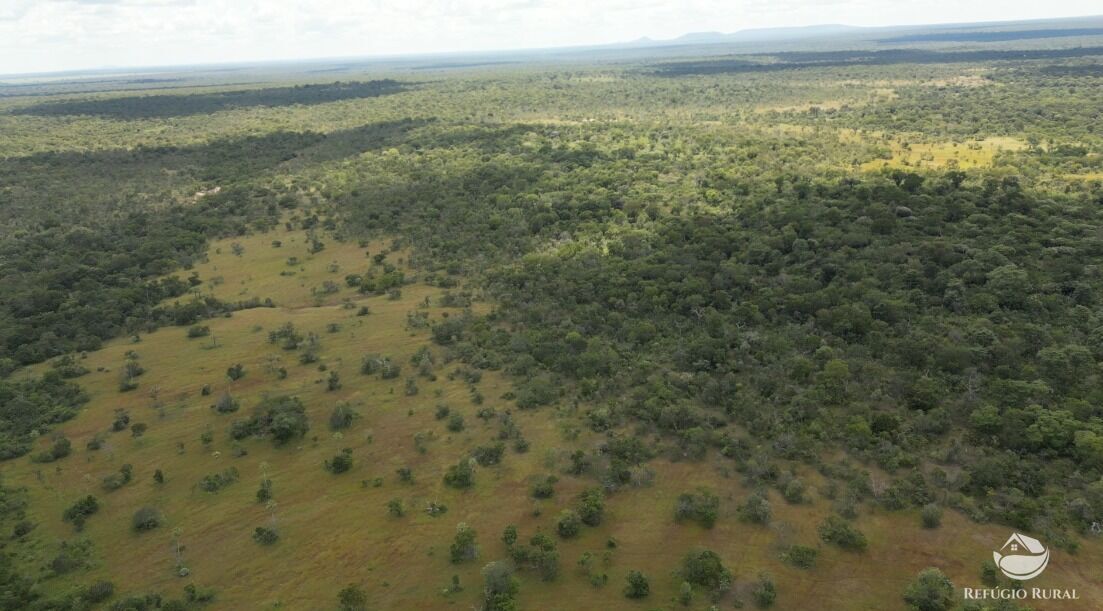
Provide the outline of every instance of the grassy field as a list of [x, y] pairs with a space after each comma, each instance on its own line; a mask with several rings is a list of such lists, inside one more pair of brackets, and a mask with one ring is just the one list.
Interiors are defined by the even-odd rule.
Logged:
[[[482, 596], [481, 566], [507, 555], [500, 536], [506, 524], [517, 524], [524, 542], [539, 530], [554, 534], [556, 515], [594, 482], [561, 474], [569, 450], [594, 447], [601, 439], [579, 428], [576, 414], [566, 407], [521, 412], [503, 397], [511, 384], [498, 372], [484, 372], [477, 385], [447, 376], [460, 365], [445, 364], [427, 329], [408, 326], [409, 313], [424, 312], [432, 322], [461, 311], [440, 306], [441, 289], [416, 282], [402, 287], [401, 298], [362, 295], [344, 285], [345, 274], [365, 272], [385, 243], [360, 246], [320, 235], [326, 249], [311, 255], [303, 232], [282, 230], [214, 243], [207, 261], [195, 267], [202, 291], [227, 300], [271, 297], [277, 307], [249, 309], [206, 322], [211, 336], [188, 339], [184, 328], [170, 327], [133, 339], [117, 339], [82, 361], [92, 372], [78, 380], [93, 397], [84, 412], [58, 429], [73, 441], [74, 455], [50, 466], [21, 458], [4, 465], [6, 482], [27, 486], [38, 527], [32, 536], [45, 553], [61, 541], [84, 537], [95, 543], [93, 567], [49, 583], [60, 591], [98, 577], [112, 579], [121, 593], [159, 591], [175, 597], [188, 582], [217, 590], [216, 609], [332, 609], [339, 589], [353, 582], [367, 590], [373, 609], [474, 609]], [[869, 550], [858, 555], [820, 544], [815, 530], [832, 505], [817, 493], [818, 475], [807, 466], [794, 467], [812, 491], [810, 504], [790, 505], [773, 492], [774, 522], [769, 528], [739, 522], [735, 509], [748, 494], [728, 461], [674, 462], [659, 459], [654, 485], [619, 492], [608, 499], [605, 523], [559, 545], [561, 575], [551, 584], [522, 571], [519, 604], [526, 609], [628, 609], [683, 608], [675, 599], [681, 581], [675, 573], [685, 552], [700, 544], [717, 551], [736, 575], [735, 589], [719, 605], [730, 609], [737, 598], [750, 605], [749, 583], [765, 570], [777, 581], [779, 609], [883, 609], [900, 595], [919, 569], [940, 566], [958, 586], [980, 587], [979, 566], [1010, 534], [1006, 527], [976, 524], [950, 511], [939, 530], [922, 530], [915, 512], [891, 513], [864, 508], [857, 523], [870, 539]], [[296, 394], [307, 407], [311, 428], [304, 439], [277, 448], [268, 440], [233, 441], [227, 434], [232, 420], [245, 417], [265, 394]], [[1103, 604], [1103, 545], [1094, 539], [1076, 557], [1055, 549], [1049, 570], [1031, 585], [1078, 589], [1081, 600], [1056, 604], [1051, 608], [1095, 610]], [[481, 406], [509, 412], [532, 446], [525, 454], [508, 449], [501, 465], [476, 469], [476, 486], [464, 493], [443, 486], [444, 469], [497, 438], [497, 423], [475, 417]], [[699, 485], [713, 488], [722, 500], [720, 518], [712, 530], [673, 521], [675, 497]], [[319, 362], [306, 365], [268, 340], [268, 332], [287, 322], [320, 338]], [[454, 566], [447, 550], [460, 521], [477, 529], [479, 559]], [[96, 494], [103, 506], [79, 535], [60, 518], [65, 508], [85, 494]], [[387, 355], [403, 365], [403, 375], [390, 381], [360, 374], [360, 359], [369, 352]], [[816, 567], [806, 571], [788, 567], [778, 557], [783, 546], [794, 543], [821, 547]], [[432, 348], [437, 381], [418, 377], [416, 396], [404, 393], [405, 379], [416, 372], [409, 359], [421, 347]], [[109, 430], [118, 408], [149, 428], [140, 438], [127, 431], [108, 433], [102, 450], [84, 450], [90, 438]], [[575, 564], [584, 551], [594, 551], [610, 580], [605, 587], [590, 586]], [[625, 575], [634, 568], [651, 576], [652, 596], [639, 602], [623, 598]], [[132, 349], [146, 370], [134, 391], [120, 393], [118, 372]], [[158, 508], [166, 522], [152, 532], [134, 534], [130, 516], [143, 505]], [[236, 467], [240, 480], [213, 494], [196, 487], [203, 476]], [[360, 414], [349, 429], [335, 434], [328, 428], [329, 413], [342, 401]], [[536, 476], [559, 474], [554, 498], [537, 502], [528, 493]], [[103, 491], [100, 481], [126, 463], [134, 466], [134, 481], [113, 492]], [[439, 403], [464, 416], [466, 429], [451, 433], [434, 415]], [[355, 463], [349, 472], [333, 476], [323, 462], [349, 447]], [[243, 406], [236, 414], [220, 415], [211, 406], [223, 392], [230, 392]], [[253, 528], [274, 524], [282, 538], [272, 547], [252, 541]], [[258, 503], [255, 494], [263, 477], [272, 479], [274, 504]], [[189, 577], [178, 577], [173, 539], [178, 539]], [[401, 499], [407, 515], [392, 518], [384, 505], [393, 498]], [[424, 510], [430, 502], [444, 503], [449, 511], [433, 518]], [[240, 362], [247, 375], [230, 382], [226, 369]], [[395, 474], [401, 466], [413, 469], [414, 483], [402, 483]], [[327, 391], [329, 372], [338, 372], [342, 388]], [[386, 259], [415, 276], [397, 251]], [[458, 575], [463, 591], [444, 593], [453, 575]], [[611, 537], [617, 542], [604, 569], [601, 558]], [[697, 594], [689, 608], [706, 609], [712, 603]], [[318, 295], [326, 280], [340, 287], [336, 293]], [[482, 406], [472, 403], [472, 386], [486, 398]], [[423, 433], [425, 452], [415, 448], [416, 434]], [[152, 481], [156, 468], [164, 471], [164, 484]], [[213, 431], [213, 443], [200, 442], [204, 431]], [[283, 380], [273, 372], [281, 366], [288, 372]]]

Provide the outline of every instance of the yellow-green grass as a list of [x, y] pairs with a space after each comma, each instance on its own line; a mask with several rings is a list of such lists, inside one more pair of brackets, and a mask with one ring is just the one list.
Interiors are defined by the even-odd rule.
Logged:
[[[481, 600], [480, 567], [507, 554], [499, 536], [506, 524], [517, 524], [525, 541], [539, 529], [553, 534], [555, 518], [592, 480], [561, 475], [554, 499], [536, 502], [528, 494], [534, 476], [560, 471], [570, 449], [595, 447], [599, 437], [586, 431], [573, 441], [563, 432], [577, 417], [550, 407], [535, 411], [511, 410], [532, 449], [523, 455], [509, 449], [501, 466], [477, 469], [475, 488], [463, 493], [442, 486], [443, 471], [496, 437], [497, 425], [479, 420], [466, 383], [446, 377], [459, 363], [438, 364], [436, 382], [418, 378], [418, 395], [404, 395], [404, 379], [415, 372], [408, 359], [420, 346], [431, 346], [439, 360], [444, 351], [430, 343], [427, 329], [406, 329], [407, 312], [426, 311], [434, 321], [459, 311], [435, 306], [441, 289], [415, 284], [402, 288], [402, 298], [364, 297], [345, 287], [316, 307], [309, 288], [366, 268], [365, 248], [324, 237], [328, 248], [306, 261], [295, 276], [280, 276], [286, 257], [306, 252], [302, 234], [283, 231], [235, 240], [246, 248], [240, 258], [231, 252], [232, 239], [213, 244], [209, 262], [196, 267], [202, 279], [221, 273], [226, 282], [208, 289], [221, 297], [271, 296], [282, 307], [251, 309], [206, 322], [214, 338], [187, 339], [183, 328], [166, 328], [144, 336], [138, 344], [121, 338], [83, 361], [93, 372], [79, 379], [93, 399], [78, 417], [58, 428], [74, 441], [74, 454], [53, 465], [37, 465], [24, 458], [3, 464], [6, 481], [28, 486], [32, 514], [41, 525], [32, 535], [41, 545], [79, 536], [60, 518], [64, 508], [83, 494], [96, 494], [104, 506], [80, 535], [95, 542], [95, 567], [46, 584], [57, 593], [99, 577], [113, 580], [122, 593], [157, 591], [176, 596], [190, 582], [217, 590], [216, 609], [324, 609], [334, 607], [338, 590], [352, 582], [365, 587], [374, 609], [469, 609]], [[816, 526], [830, 511], [830, 502], [814, 492], [821, 482], [812, 468], [799, 467], [800, 476], [813, 487], [813, 503], [791, 506], [771, 492], [775, 520], [769, 528], [739, 522], [735, 508], [749, 494], [724, 458], [697, 462], [652, 461], [657, 480], [649, 487], [624, 490], [608, 498], [605, 524], [560, 543], [561, 568], [558, 580], [547, 584], [531, 573], [521, 573], [520, 605], [526, 609], [671, 609], [681, 580], [673, 574], [685, 552], [700, 544], [717, 551], [736, 575], [736, 592], [750, 605], [748, 585], [762, 570], [772, 574], [779, 588], [778, 609], [902, 609], [901, 591], [921, 568], [938, 565], [960, 586], [979, 587], [978, 567], [1010, 534], [1006, 527], [975, 524], [949, 511], [940, 530], [922, 530], [916, 512], [865, 512], [856, 524], [870, 537], [870, 550], [859, 555], [824, 546], [816, 567], [808, 572], [788, 567], [778, 559], [783, 544], [818, 545]], [[279, 448], [264, 440], [244, 440], [248, 455], [235, 459], [228, 433], [231, 420], [244, 418], [265, 393], [298, 395], [307, 407], [312, 429], [304, 440]], [[1094, 609], [1103, 605], [1103, 550], [1093, 539], [1074, 557], [1055, 549], [1049, 570], [1030, 585], [1078, 589], [1081, 600], [1035, 608]], [[320, 360], [341, 376], [342, 389], [326, 391], [326, 373], [267, 342], [267, 332], [286, 322], [321, 336]], [[697, 486], [710, 487], [722, 498], [720, 519], [712, 530], [672, 520], [676, 496]], [[102, 450], [86, 452], [84, 443], [110, 426], [115, 408], [127, 408], [133, 421], [150, 425], [143, 437], [113, 432]], [[459, 521], [478, 530], [479, 559], [455, 566], [448, 560], [448, 546]], [[254, 497], [264, 474], [272, 479], [279, 543], [266, 548], [251, 541], [254, 527], [271, 524], [272, 512]], [[364, 353], [389, 354], [404, 365], [403, 377], [386, 381], [358, 373]], [[509, 381], [497, 372], [485, 372], [478, 386], [488, 406], [504, 412]], [[119, 393], [117, 376], [128, 350], [136, 350], [146, 371], [135, 391]], [[144, 504], [159, 508], [167, 520], [160, 529], [140, 535], [131, 531], [130, 516]], [[611, 581], [603, 588], [592, 587], [575, 566], [583, 551], [595, 552]], [[328, 414], [339, 401], [349, 402], [362, 416], [338, 437], [327, 429]], [[639, 602], [623, 598], [624, 578], [634, 568], [651, 576], [652, 596]], [[201, 477], [234, 466], [241, 480], [214, 495], [195, 488]], [[135, 481], [114, 492], [103, 492], [100, 480], [125, 462], [134, 465]], [[330, 475], [322, 463], [345, 447], [353, 449], [355, 464], [348, 474]], [[433, 414], [439, 402], [464, 415], [468, 428], [453, 434]], [[243, 404], [240, 413], [220, 416], [209, 407], [227, 389]], [[177, 528], [190, 577], [175, 576], [172, 538]], [[424, 455], [415, 448], [414, 435], [423, 430], [436, 434]], [[389, 517], [385, 503], [399, 497], [409, 512], [402, 518]], [[445, 503], [449, 512], [433, 519], [423, 509], [430, 500]], [[245, 365], [246, 377], [231, 383], [224, 373], [234, 362]], [[372, 308], [368, 317], [337, 305], [346, 298]], [[277, 357], [290, 374], [281, 381], [265, 367]], [[600, 558], [610, 536], [618, 542], [608, 569]], [[411, 466], [416, 482], [402, 485], [394, 471]], [[456, 573], [465, 590], [449, 596], [442, 592]], [[204, 448], [199, 435], [212, 430], [216, 441]], [[167, 481], [157, 486], [151, 477], [160, 468]], [[699, 594], [691, 608], [707, 608], [709, 603]], [[212, 384], [212, 395], [200, 396], [203, 384]], [[381, 487], [362, 484], [382, 476]], [[435, 305], [421, 311], [425, 297]], [[381, 243], [366, 247], [374, 255]]]
[[887, 159], [875, 159], [862, 164], [862, 169], [871, 170], [891, 168], [946, 169], [950, 168], [965, 169], [991, 166], [998, 152], [1020, 150], [1026, 147], [1026, 143], [1016, 138], [1002, 137], [988, 137], [981, 139], [958, 142], [944, 141], [933, 142], [911, 141], [905, 136], [896, 136], [884, 143], [890, 151], [891, 157]]

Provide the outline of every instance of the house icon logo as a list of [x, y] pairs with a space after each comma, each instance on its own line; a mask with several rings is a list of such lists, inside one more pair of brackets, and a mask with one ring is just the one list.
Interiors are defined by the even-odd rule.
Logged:
[[993, 552], [994, 561], [1001, 571], [1009, 578], [1021, 581], [1029, 580], [1041, 574], [1047, 566], [1050, 556], [1049, 550], [1038, 540], [1019, 533], [1013, 533], [1000, 550]]

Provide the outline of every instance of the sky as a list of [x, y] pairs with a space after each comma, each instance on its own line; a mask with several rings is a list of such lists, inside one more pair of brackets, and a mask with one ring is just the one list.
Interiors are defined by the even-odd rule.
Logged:
[[645, 37], [668, 40], [689, 32], [710, 31], [732, 32], [747, 28], [833, 24], [872, 26], [1047, 18], [1103, 14], [1100, 0], [923, 0], [643, 0], [0, 0], [0, 74], [115, 67], [149, 66], [533, 48], [623, 42]]

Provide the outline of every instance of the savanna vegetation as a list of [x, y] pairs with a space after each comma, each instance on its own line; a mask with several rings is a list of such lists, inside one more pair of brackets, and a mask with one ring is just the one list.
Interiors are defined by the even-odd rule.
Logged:
[[[1065, 45], [1099, 33], [1078, 30], [1027, 48], [1008, 48], [1028, 35], [941, 33], [882, 42], [882, 49], [784, 51], [734, 56], [473, 66], [447, 70], [364, 69], [336, 78], [233, 86], [201, 74], [171, 89], [87, 88], [53, 94], [0, 88], [0, 460], [0, 524], [12, 535], [0, 551], [0, 609], [474, 608], [957, 608], [962, 586], [1011, 584], [985, 563], [1011, 529], [1035, 534], [1052, 548], [1046, 584], [1081, 592], [1069, 609], [1103, 605], [1103, 273], [1103, 86], [1099, 45]], [[970, 42], [967, 49], [922, 46], [929, 42]]]

